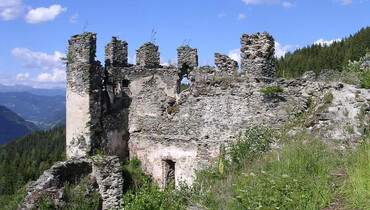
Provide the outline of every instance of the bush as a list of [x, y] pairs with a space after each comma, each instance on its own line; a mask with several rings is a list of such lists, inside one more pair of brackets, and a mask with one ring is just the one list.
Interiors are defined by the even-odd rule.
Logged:
[[284, 89], [279, 86], [270, 86], [272, 87], [268, 87], [264, 89], [261, 89], [258, 91], [266, 95], [271, 95], [284, 92]]
[[363, 88], [370, 89], [370, 68], [369, 70], [365, 70], [362, 74], [361, 82], [360, 83], [360, 87]]
[[270, 145], [273, 141], [272, 131], [261, 127], [248, 127], [244, 133], [239, 133], [237, 138], [237, 142], [231, 146], [229, 154], [231, 159], [232, 164], [236, 166], [237, 168], [241, 168], [243, 162], [248, 161], [252, 161], [258, 156], [270, 149]]
[[187, 200], [182, 197], [179, 190], [174, 190], [174, 183], [172, 183], [163, 190], [160, 189], [156, 182], [152, 181], [149, 176], [143, 173], [141, 169], [140, 162], [138, 159], [134, 158], [134, 159], [130, 161], [128, 165], [124, 166], [124, 170], [128, 171], [132, 176], [130, 188], [124, 195], [123, 197], [125, 204], [125, 209], [141, 210], [162, 209], [186, 209], [187, 204]]

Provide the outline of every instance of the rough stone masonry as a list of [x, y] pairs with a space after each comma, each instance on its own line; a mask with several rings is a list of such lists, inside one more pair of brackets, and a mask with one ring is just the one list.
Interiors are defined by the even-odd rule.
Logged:
[[[107, 155], [116, 155], [122, 160], [136, 157], [141, 161], [144, 172], [148, 173], [163, 187], [170, 181], [174, 181], [177, 186], [181, 181], [191, 185], [195, 177], [195, 171], [203, 169], [213, 163], [218, 157], [221, 144], [227, 145], [235, 141], [236, 135], [248, 126], [255, 125], [263, 125], [277, 128], [290, 119], [308, 110], [312, 101], [322, 104], [324, 95], [329, 92], [335, 96], [333, 101], [339, 105], [335, 108], [322, 107], [308, 125], [308, 129], [327, 128], [326, 134], [328, 138], [343, 141], [348, 138], [354, 141], [362, 132], [356, 128], [354, 133], [346, 135], [343, 121], [359, 124], [356, 114], [366, 101], [370, 100], [368, 90], [353, 89], [347, 85], [327, 84], [306, 79], [287, 80], [274, 78], [276, 70], [274, 60], [274, 39], [267, 32], [249, 35], [243, 34], [241, 40], [241, 73], [238, 72], [238, 63], [219, 53], [215, 54], [215, 67], [205, 66], [198, 66], [197, 49], [184, 46], [177, 48], [179, 66], [159, 66], [159, 47], [151, 43], [145, 43], [137, 52], [137, 65], [127, 64], [127, 43], [114, 38], [106, 47], [106, 59], [104, 68], [95, 60], [96, 34], [88, 33], [73, 36], [69, 42], [69, 57], [67, 75], [67, 156], [73, 158], [95, 154], [98, 150]], [[258, 91], [269, 86], [281, 86], [285, 91], [278, 94], [266, 95]], [[179, 85], [185, 74], [191, 82], [190, 87], [181, 93]], [[352, 109], [345, 119], [336, 115], [344, 113], [348, 109]], [[348, 97], [344, 100], [340, 93], [346, 93]]]

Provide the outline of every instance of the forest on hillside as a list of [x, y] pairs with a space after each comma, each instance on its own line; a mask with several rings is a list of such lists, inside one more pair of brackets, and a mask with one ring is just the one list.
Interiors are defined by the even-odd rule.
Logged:
[[279, 77], [292, 78], [300, 77], [304, 72], [312, 70], [317, 74], [324, 69], [336, 70], [340, 71], [348, 65], [349, 61], [357, 61], [366, 54], [366, 52], [370, 50], [370, 27], [362, 28], [362, 29], [355, 34], [341, 40], [330, 45], [313, 44], [310, 46], [305, 47], [296, 50], [292, 53], [288, 52], [282, 57], [277, 59], [276, 62], [278, 71], [277, 74]]
[[0, 146], [0, 202], [4, 199], [3, 195], [12, 195], [19, 189], [31, 180], [35, 180], [55, 162], [65, 159], [65, 126], [61, 126], [47, 131], [37, 131], [15, 140], [8, 143], [3, 146]]

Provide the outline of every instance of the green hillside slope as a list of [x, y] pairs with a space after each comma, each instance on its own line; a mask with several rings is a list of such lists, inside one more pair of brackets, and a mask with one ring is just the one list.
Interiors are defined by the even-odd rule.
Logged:
[[34, 95], [27, 92], [10, 92], [4, 93], [0, 92], [0, 104], [10, 109], [25, 119], [34, 122], [39, 128], [44, 129], [49, 129], [56, 125], [60, 125], [65, 124], [65, 96], [46, 96]]
[[329, 46], [325, 45], [319, 45], [315, 44], [297, 50], [292, 53], [288, 53], [283, 57], [277, 59], [278, 76], [287, 78], [296, 77], [300, 77], [305, 71], [313, 70], [316, 74], [325, 69], [329, 69], [342, 70], [343, 66], [347, 66], [349, 60], [353, 61], [358, 60], [365, 55], [367, 50], [370, 50], [370, 27], [362, 28], [362, 29], [355, 34], [343, 39], [339, 42], [335, 42]]
[[2, 146], [0, 146], [0, 201], [3, 201], [1, 196], [14, 194], [17, 190], [24, 186], [28, 181], [37, 179], [42, 174], [44, 170], [48, 169], [54, 162], [62, 160], [65, 158], [65, 126], [61, 126], [47, 131], [37, 131], [20, 138]]
[[0, 145], [1, 145], [10, 141], [14, 139], [25, 135], [34, 131], [38, 130], [38, 129], [33, 123], [26, 121], [15, 113], [9, 109], [3, 106], [0, 106]]

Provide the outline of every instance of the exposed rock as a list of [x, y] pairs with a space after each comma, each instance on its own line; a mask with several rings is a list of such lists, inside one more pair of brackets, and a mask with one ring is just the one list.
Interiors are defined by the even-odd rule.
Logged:
[[323, 69], [319, 74], [317, 78], [320, 81], [329, 81], [331, 77], [332, 77], [339, 74], [339, 73], [337, 70], [333, 70]]
[[316, 79], [316, 74], [312, 71], [307, 71], [302, 75], [302, 79], [311, 80], [312, 81]]

